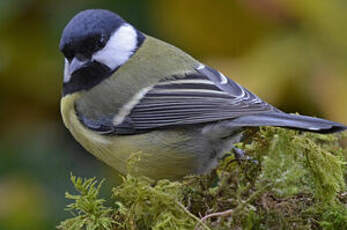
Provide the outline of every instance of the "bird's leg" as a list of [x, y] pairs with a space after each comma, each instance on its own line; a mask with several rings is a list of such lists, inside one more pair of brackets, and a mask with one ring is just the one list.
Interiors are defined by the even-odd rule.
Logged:
[[247, 159], [248, 155], [247, 157], [245, 153], [242, 149], [235, 147], [233, 147], [232, 150], [234, 154], [236, 160], [239, 161]]
[[251, 161], [253, 163], [257, 164], [258, 162], [259, 161], [255, 160], [251, 157], [246, 155], [244, 151], [243, 150], [238, 148], [234, 146], [232, 149], [236, 160], [240, 165], [241, 161]]

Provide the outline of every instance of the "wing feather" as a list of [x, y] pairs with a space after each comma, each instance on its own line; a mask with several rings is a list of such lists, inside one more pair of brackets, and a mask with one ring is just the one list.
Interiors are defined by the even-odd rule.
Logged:
[[212, 68], [204, 66], [203, 68], [197, 68], [197, 72], [188, 74], [184, 76], [173, 76], [164, 80], [153, 86], [133, 108], [124, 120], [127, 124], [120, 124], [123, 128], [127, 126], [132, 133], [142, 132], [164, 127], [173, 126], [196, 124], [235, 118], [240, 116], [264, 112], [274, 110], [272, 106], [262, 100], [238, 84]]
[[182, 76], [170, 76], [162, 80], [148, 88], [144, 89], [143, 94], [135, 95], [133, 99], [125, 106], [111, 119], [104, 118], [97, 121], [92, 120], [79, 116], [81, 121], [88, 127], [104, 135], [136, 134], [150, 131], [150, 130], [172, 126], [178, 126], [205, 123], [235, 118], [247, 115], [272, 111], [279, 111], [246, 89], [217, 71], [207, 66], [199, 66], [194, 73], [188, 73]]

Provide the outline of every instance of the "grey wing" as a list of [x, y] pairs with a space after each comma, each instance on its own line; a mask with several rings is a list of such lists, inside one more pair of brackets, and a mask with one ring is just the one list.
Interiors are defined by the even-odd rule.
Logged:
[[[188, 73], [183, 76], [172, 76], [159, 82], [143, 92], [140, 99], [137, 99], [135, 104], [130, 103], [123, 108], [124, 111], [117, 114], [113, 120], [113, 127], [106, 133], [121, 134], [133, 134], [146, 132], [151, 130], [173, 126], [178, 126], [212, 122], [217, 121], [235, 118], [241, 116], [278, 110], [262, 100], [261, 99], [238, 84], [217, 71], [209, 67], [200, 65], [195, 73]], [[104, 126], [103, 130], [108, 126]]]

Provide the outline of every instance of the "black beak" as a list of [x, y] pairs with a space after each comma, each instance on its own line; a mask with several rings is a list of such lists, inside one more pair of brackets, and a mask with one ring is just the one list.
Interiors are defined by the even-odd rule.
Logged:
[[90, 64], [91, 63], [90, 60], [88, 60], [80, 61], [78, 58], [74, 57], [69, 66], [69, 70], [68, 70], [70, 75], [72, 75], [76, 72], [80, 70], [80, 69], [87, 68]]
[[63, 83], [63, 96], [82, 90], [88, 90], [95, 86], [105, 79], [112, 75], [113, 71], [107, 66], [99, 62], [95, 61], [88, 60], [82, 61], [76, 58], [74, 58], [69, 65], [67, 70], [70, 75], [68, 81]]

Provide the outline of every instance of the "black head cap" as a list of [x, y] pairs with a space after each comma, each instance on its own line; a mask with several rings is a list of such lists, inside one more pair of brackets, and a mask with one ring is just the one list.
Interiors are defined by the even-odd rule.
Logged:
[[101, 9], [89, 9], [81, 12], [74, 16], [68, 24], [63, 31], [62, 36], [59, 47], [64, 54], [66, 58], [72, 57], [77, 54], [81, 54], [87, 56], [91, 55], [104, 47], [112, 34], [118, 28], [125, 22], [121, 17], [114, 13], [110, 11]]
[[[97, 9], [93, 9], [83, 11], [74, 16], [64, 29], [60, 43], [60, 49], [63, 53], [66, 59], [65, 66], [63, 88], [63, 95], [70, 94], [82, 90], [88, 90], [94, 87], [109, 77], [134, 54], [144, 41], [145, 37], [142, 33], [138, 31], [132, 26], [124, 21], [121, 17], [114, 13], [107, 10]], [[114, 48], [122, 45], [128, 38], [130, 42], [136, 43], [122, 50], [118, 50]], [[123, 33], [123, 37], [118, 35], [118, 37], [116, 32]], [[119, 45], [117, 39], [122, 39]], [[113, 57], [123, 57], [120, 59]], [[124, 35], [125, 30], [128, 34]], [[108, 46], [107, 44], [113, 44]]]

